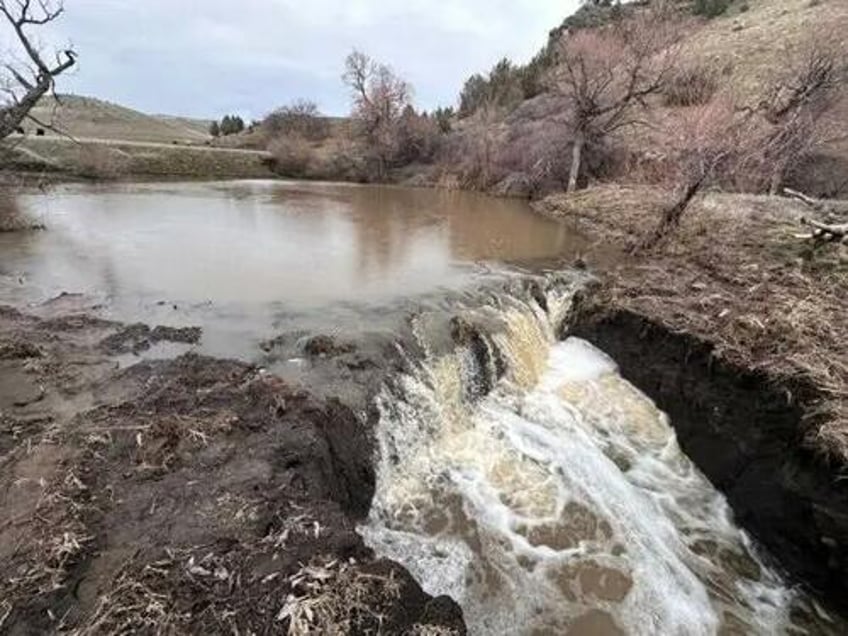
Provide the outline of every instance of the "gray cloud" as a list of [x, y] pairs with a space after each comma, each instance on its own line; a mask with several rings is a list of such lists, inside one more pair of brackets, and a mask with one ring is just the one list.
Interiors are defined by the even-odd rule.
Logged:
[[67, 13], [48, 38], [74, 42], [82, 57], [78, 72], [60, 83], [60, 90], [102, 97], [146, 111], [213, 117], [234, 110], [256, 118], [271, 108], [301, 96], [316, 100], [325, 112], [339, 114], [347, 111], [347, 93], [339, 80], [345, 55], [355, 46], [388, 63], [415, 85], [418, 105], [427, 108], [453, 103], [461, 84], [470, 73], [485, 70], [503, 55], [525, 62], [542, 46], [550, 29], [576, 8], [577, 0], [335, 0], [66, 0]]

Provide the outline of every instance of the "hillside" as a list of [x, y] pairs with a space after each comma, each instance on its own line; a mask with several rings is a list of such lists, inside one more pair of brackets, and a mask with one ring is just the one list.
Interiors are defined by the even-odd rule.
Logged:
[[[33, 111], [33, 116], [39, 120], [48, 123], [76, 138], [119, 140], [139, 142], [170, 143], [174, 142], [187, 143], [201, 143], [210, 138], [206, 131], [207, 123], [201, 120], [157, 115], [148, 115], [132, 109], [94, 98], [71, 95], [60, 95], [58, 101], [51, 98], [43, 100]], [[39, 126], [31, 121], [25, 124], [26, 132], [31, 133]]]
[[166, 115], [155, 114], [154, 118], [169, 126], [180, 128], [184, 128], [199, 134], [206, 140], [209, 136], [209, 131], [212, 121], [203, 119]]
[[[764, 87], [777, 81], [790, 64], [800, 64], [805, 49], [822, 40], [838, 41], [848, 58], [848, 3], [844, 0], [733, 0], [725, 14], [711, 19], [689, 15], [683, 22], [683, 42], [674, 45], [675, 72], [699, 68], [715, 74], [718, 91], [730, 94], [739, 106], [756, 106], [764, 96]], [[442, 152], [433, 172], [437, 181], [533, 198], [563, 188], [570, 164], [571, 139], [568, 126], [569, 108], [555, 95], [545, 90], [525, 100], [499, 102], [496, 113], [482, 108], [454, 123], [454, 131], [444, 140]], [[648, 112], [640, 112], [638, 119], [649, 125], [621, 128], [607, 146], [591, 149], [581, 183], [636, 178], [629, 168], [641, 157], [663, 155], [677, 119], [692, 113], [685, 107], [666, 107], [660, 95], [648, 101]], [[803, 166], [804, 182], [795, 184], [817, 194], [831, 196], [848, 194], [848, 136], [844, 127], [848, 117], [848, 91], [844, 91], [829, 115], [829, 143], [822, 145], [810, 159], [816, 170]], [[514, 94], [509, 83], [522, 82], [529, 67], [512, 67], [512, 75], [498, 76], [499, 86], [489, 75], [490, 100]], [[577, 21], [573, 16], [553, 32], [546, 52], [554, 49], [553, 41]], [[538, 56], [546, 66], [543, 74], [548, 77], [555, 72], [551, 54]], [[582, 8], [583, 18], [593, 10]]]
[[[684, 62], [708, 63], [728, 70], [727, 78], [735, 92], [743, 98], [755, 99], [773, 74], [810, 42], [837, 33], [848, 58], [848, 3], [844, 0], [749, 0], [743, 3], [736, 2], [725, 15], [705, 22], [685, 41], [681, 57]], [[848, 139], [845, 135], [845, 124], [848, 120], [848, 92], [843, 92], [842, 98], [831, 116], [842, 132], [830, 148], [848, 161]]]

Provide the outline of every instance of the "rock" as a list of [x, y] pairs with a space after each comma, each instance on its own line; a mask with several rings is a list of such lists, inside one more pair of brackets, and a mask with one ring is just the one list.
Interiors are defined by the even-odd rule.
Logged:
[[332, 357], [352, 352], [356, 349], [351, 343], [341, 343], [331, 336], [327, 335], [318, 335], [308, 339], [304, 346], [304, 352], [311, 357]]
[[189, 344], [198, 344], [201, 338], [202, 330], [200, 327], [184, 327], [178, 328], [163, 326], [160, 325], [154, 328], [150, 336], [151, 340], [155, 342], [164, 341]]
[[22, 341], [17, 340], [0, 344], [0, 360], [21, 360], [42, 357], [43, 353], [36, 345]]

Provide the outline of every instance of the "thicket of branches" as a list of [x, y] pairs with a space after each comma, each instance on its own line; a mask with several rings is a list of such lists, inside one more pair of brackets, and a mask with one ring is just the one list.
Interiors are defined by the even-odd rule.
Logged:
[[672, 13], [652, 9], [640, 12], [632, 17], [593, 29], [565, 34], [558, 46], [557, 65], [552, 75], [553, 90], [561, 97], [568, 115], [568, 124], [572, 138], [571, 162], [568, 191], [576, 190], [580, 176], [584, 149], [588, 146], [603, 144], [609, 136], [624, 129], [642, 124], [641, 111], [647, 108], [649, 99], [662, 91], [676, 63], [675, 46], [681, 35]]
[[299, 99], [274, 111], [266, 117], [262, 124], [266, 134], [273, 137], [284, 136], [298, 136], [310, 141], [319, 141], [325, 139], [330, 133], [330, 121], [321, 114], [316, 103], [308, 100]]
[[387, 65], [379, 63], [360, 51], [353, 51], [346, 59], [343, 81], [350, 88], [352, 103], [352, 118], [355, 129], [355, 134], [360, 141], [373, 177], [379, 180], [386, 179], [389, 169], [418, 161], [430, 161], [433, 157], [442, 131], [449, 127], [450, 115], [447, 111], [439, 111], [439, 120], [424, 113], [418, 113], [412, 104], [413, 88], [409, 83], [398, 75]]
[[716, 186], [739, 191], [777, 193], [783, 188], [787, 175], [800, 165], [807, 156], [828, 140], [827, 115], [840, 96], [845, 94], [848, 71], [838, 34], [820, 34], [810, 39], [772, 80], [755, 106], [741, 105], [730, 90], [723, 91], [703, 105], [689, 109], [664, 129], [665, 146], [670, 150], [664, 160], [664, 181], [679, 193], [676, 202], [665, 211], [649, 243], [656, 243], [676, 228], [692, 200], [707, 187]]

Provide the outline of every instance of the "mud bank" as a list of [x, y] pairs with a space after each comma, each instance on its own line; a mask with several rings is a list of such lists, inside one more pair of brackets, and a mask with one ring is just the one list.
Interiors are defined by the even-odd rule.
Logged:
[[794, 579], [802, 581], [843, 616], [848, 609], [848, 493], [844, 486], [844, 467], [829, 462], [803, 442], [816, 424], [815, 411], [821, 397], [815, 386], [802, 380], [785, 380], [737, 366], [716, 355], [712, 344], [690, 334], [672, 331], [644, 315], [627, 310], [588, 306], [576, 314], [570, 333], [585, 338], [612, 356], [618, 363], [624, 376], [652, 398], [670, 417], [684, 451], [728, 498], [738, 521], [764, 545]]
[[[172, 360], [144, 361], [122, 370], [112, 353], [131, 350], [155, 332], [80, 315], [40, 318], [3, 307], [0, 311], [0, 363], [3, 367], [0, 403], [0, 632], [13, 634], [62, 633], [308, 633], [320, 628], [340, 633], [385, 631], [391, 633], [464, 633], [461, 612], [453, 600], [428, 596], [401, 566], [375, 557], [355, 531], [355, 521], [367, 513], [374, 490], [373, 445], [366, 423], [338, 400], [316, 398], [253, 366], [186, 353]], [[197, 334], [159, 329], [159, 338], [191, 341]]]

